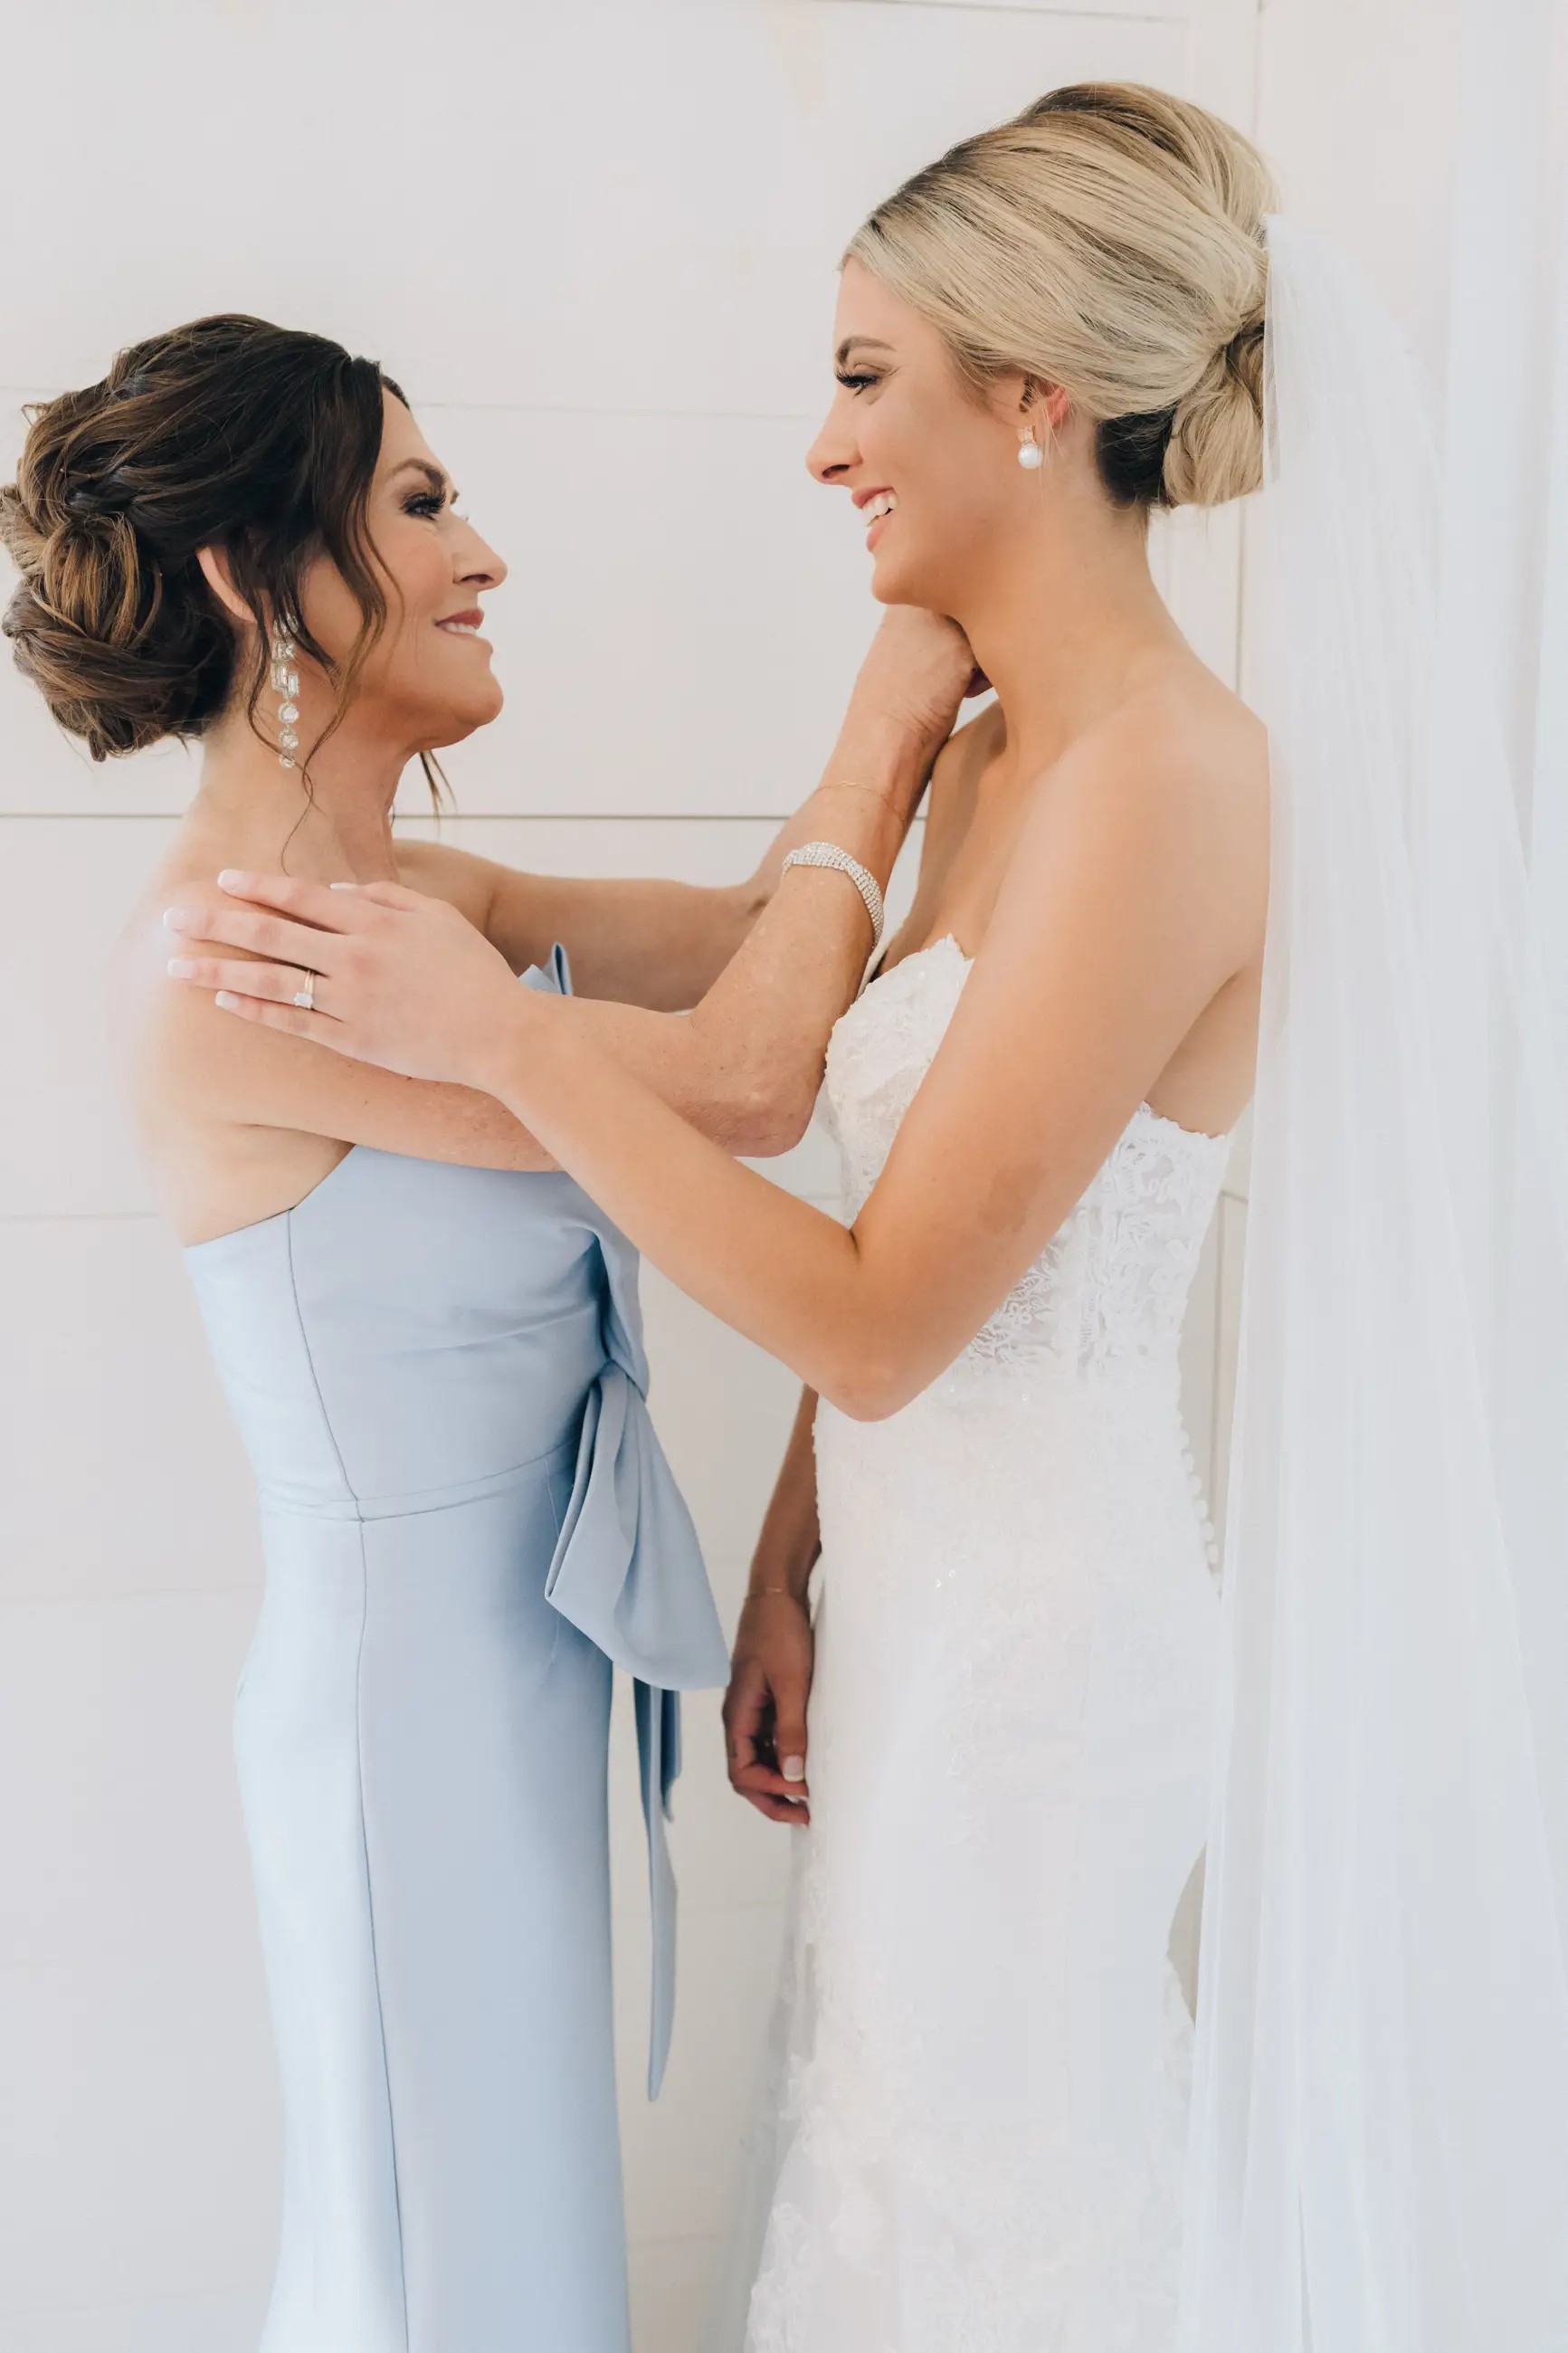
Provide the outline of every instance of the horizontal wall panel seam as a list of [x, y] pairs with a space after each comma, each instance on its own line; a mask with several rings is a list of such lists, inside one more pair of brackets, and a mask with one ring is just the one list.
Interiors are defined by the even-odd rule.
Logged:
[[[630, 420], [783, 425], [812, 429], [820, 422], [820, 411], [755, 408], [724, 408], [698, 406], [601, 404], [591, 400], [568, 403], [423, 396], [415, 389], [410, 392], [410, 404], [419, 410], [568, 418], [586, 417]], [[0, 396], [8, 402], [48, 402], [68, 387], [0, 383]]]
[[34, 1589], [25, 1586], [0, 1593], [0, 1612], [23, 1607], [32, 1612], [43, 1608], [79, 1610], [186, 1600], [204, 1602], [214, 1597], [251, 1596], [259, 1602], [264, 1585], [260, 1572], [246, 1579], [226, 1579], [205, 1576], [200, 1583], [178, 1581], [166, 1584], [137, 1584], [128, 1588], [117, 1587], [111, 1591], [100, 1587], [82, 1587], [61, 1592], [56, 1588]]
[[0, 1226], [64, 1226], [79, 1224], [117, 1224], [159, 1222], [159, 1212], [149, 1208], [133, 1210], [35, 1211], [0, 1212]]
[[[1043, 22], [1115, 23], [1164, 28], [1185, 22], [1185, 11], [1061, 6], [1022, 6], [1007, 5], [1007, 0], [854, 0], [855, 5], [915, 8], [946, 13], [962, 19], [980, 16], [1000, 16], [1011, 19], [1033, 17]], [[843, 0], [796, 0], [796, 5], [841, 5]]]

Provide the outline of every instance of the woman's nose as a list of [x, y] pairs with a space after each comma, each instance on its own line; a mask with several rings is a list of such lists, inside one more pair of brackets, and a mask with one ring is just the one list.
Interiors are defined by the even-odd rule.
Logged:
[[836, 415], [831, 412], [805, 454], [807, 468], [815, 481], [828, 486], [839, 484], [853, 464], [856, 454], [852, 437], [844, 431]]
[[508, 575], [508, 567], [504, 560], [476, 533], [470, 531], [466, 544], [457, 552], [456, 576], [461, 583], [478, 587], [497, 587], [503, 583]]

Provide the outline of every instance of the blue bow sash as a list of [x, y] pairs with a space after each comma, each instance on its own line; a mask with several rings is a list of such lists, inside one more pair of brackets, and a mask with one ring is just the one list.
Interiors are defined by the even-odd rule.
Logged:
[[[656, 2097], [663, 2079], [673, 2026], [678, 1900], [666, 1830], [673, 1784], [680, 1769], [679, 1691], [722, 1686], [728, 1676], [728, 1654], [694, 1526], [653, 1427], [647, 1402], [648, 1376], [637, 1296], [637, 1252], [614, 1226], [599, 1216], [594, 1223], [605, 1268], [605, 1364], [585, 1402], [574, 1482], [544, 1588], [552, 1606], [634, 1681], [635, 1715], [648, 1852], [653, 1955], [648, 2090]], [[564, 952], [557, 946], [546, 969], [524, 976], [530, 985], [571, 993]]]

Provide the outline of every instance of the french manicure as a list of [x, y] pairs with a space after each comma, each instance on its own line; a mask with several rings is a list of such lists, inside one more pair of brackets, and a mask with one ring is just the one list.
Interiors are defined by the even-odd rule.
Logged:
[[183, 958], [174, 958], [168, 961], [166, 967], [167, 974], [171, 976], [180, 978], [188, 978], [194, 976], [195, 969], [194, 961]]
[[805, 1777], [805, 1760], [799, 1757], [788, 1757], [783, 1760], [782, 1768], [783, 1778], [790, 1781], [803, 1781]]
[[178, 932], [194, 928], [193, 919], [187, 911], [178, 907], [171, 907], [164, 910], [162, 920], [166, 928]]
[[243, 881], [244, 878], [240, 870], [224, 869], [218, 873], [216, 880], [219, 887], [228, 891], [236, 890]]

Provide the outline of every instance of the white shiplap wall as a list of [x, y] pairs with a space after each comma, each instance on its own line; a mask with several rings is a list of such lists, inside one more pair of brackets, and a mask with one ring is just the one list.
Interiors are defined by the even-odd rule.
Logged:
[[[494, 610], [506, 715], [449, 762], [461, 811], [448, 837], [541, 869], [734, 877], [814, 779], [873, 617], [844, 503], [816, 494], [800, 461], [825, 394], [836, 251], [868, 203], [942, 145], [1062, 79], [1116, 74], [1188, 90], [1247, 122], [1252, 103], [1252, 0], [1046, 7], [921, 0], [491, 0], [437, 15], [402, 0], [62, 0], [6, 27], [16, 86], [53, 90], [56, 102], [7, 117], [12, 212], [0, 335], [5, 459], [25, 396], [99, 375], [116, 344], [211, 308], [244, 308], [332, 333], [397, 375], [512, 575]], [[11, 2353], [248, 2353], [264, 2298], [276, 2224], [277, 2105], [229, 1746], [229, 1698], [256, 1609], [259, 1568], [244, 1465], [209, 1377], [193, 1307], [116, 1108], [100, 1010], [101, 956], [192, 785], [181, 752], [97, 770], [64, 744], [8, 669], [0, 677], [0, 2338]], [[627, 2085], [625, 2125], [639, 2353], [689, 2353], [716, 2255], [742, 2104], [769, 1997], [785, 1841], [727, 1796], [711, 1701], [694, 1704], [676, 1836], [683, 1894], [683, 2016], [664, 2101], [640, 2098], [645, 1992], [641, 1843], [628, 1771], [618, 1776], [615, 1831]], [[731, 1611], [793, 1399], [788, 1377], [650, 1275], [647, 1290], [658, 1416]], [[1160, 552], [1174, 603], [1215, 666], [1235, 671], [1237, 534], [1226, 517], [1174, 533]], [[1201, 1448], [1216, 1424], [1240, 1208], [1231, 1199], [1204, 1269], [1189, 1356], [1191, 1414]], [[811, 1141], [785, 1173], [809, 1193], [830, 1181]]]

